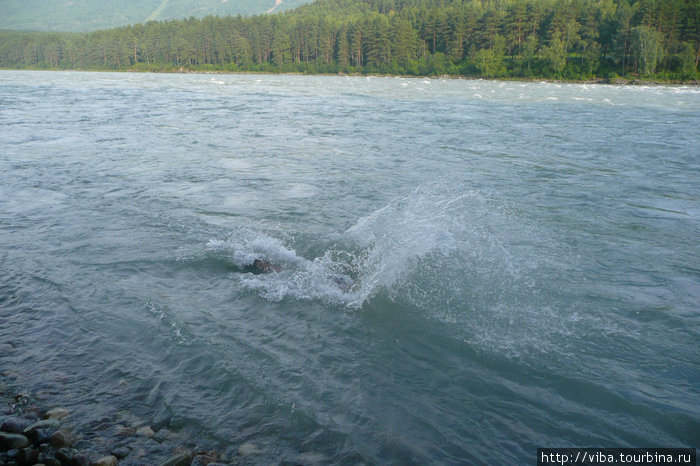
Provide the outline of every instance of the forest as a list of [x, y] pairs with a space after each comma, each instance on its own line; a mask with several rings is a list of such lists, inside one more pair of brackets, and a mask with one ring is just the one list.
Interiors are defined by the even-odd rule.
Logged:
[[697, 81], [700, 56], [700, 0], [320, 0], [287, 12], [249, 17], [213, 16], [141, 24], [86, 33], [0, 31], [0, 68], [103, 70], [271, 72], [470, 76], [494, 78], [586, 80], [649, 79], [668, 82]]

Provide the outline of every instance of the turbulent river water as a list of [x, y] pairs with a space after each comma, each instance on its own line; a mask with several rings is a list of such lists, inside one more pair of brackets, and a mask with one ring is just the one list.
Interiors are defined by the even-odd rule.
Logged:
[[[12, 387], [46, 403], [71, 409], [74, 423], [99, 435], [100, 426], [127, 414], [172, 433], [164, 443], [153, 442], [145, 458], [126, 457], [125, 464], [165, 460], [176, 443], [216, 449], [231, 458], [243, 442], [254, 442], [262, 452], [253, 463], [492, 464], [534, 463], [538, 446], [698, 446], [700, 429], [700, 88], [679, 86], [627, 87], [596, 85], [366, 77], [155, 74], [0, 71], [0, 369]], [[281, 267], [277, 273], [253, 274], [247, 266], [259, 257]]]

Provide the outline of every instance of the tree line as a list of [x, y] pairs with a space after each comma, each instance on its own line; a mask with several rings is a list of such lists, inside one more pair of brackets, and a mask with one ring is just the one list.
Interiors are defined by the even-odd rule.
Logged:
[[169, 71], [188, 70], [330, 73], [375, 73], [405, 75], [454, 75], [500, 77], [585, 79], [618, 77], [650, 77], [663, 80], [697, 80], [700, 57], [700, 0], [320, 0], [289, 12], [251, 17], [209, 17], [140, 24], [90, 33], [0, 32], [0, 68], [30, 68]]

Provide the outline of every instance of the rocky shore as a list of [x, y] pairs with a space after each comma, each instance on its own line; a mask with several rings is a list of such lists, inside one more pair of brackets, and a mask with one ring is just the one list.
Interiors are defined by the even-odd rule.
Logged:
[[14, 392], [0, 378], [0, 466], [117, 466], [157, 465], [164, 466], [218, 466], [256, 463], [262, 453], [261, 449], [253, 443], [244, 443], [238, 446], [236, 456], [227, 459], [216, 450], [203, 450], [194, 445], [182, 445], [175, 441], [176, 436], [165, 427], [153, 426], [124, 412], [113, 417], [101, 419], [92, 425], [79, 427], [70, 410], [62, 407], [41, 407], [28, 396]]

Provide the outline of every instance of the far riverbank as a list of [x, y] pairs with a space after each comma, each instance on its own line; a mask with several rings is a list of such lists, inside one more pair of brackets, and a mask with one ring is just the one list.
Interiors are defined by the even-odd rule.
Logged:
[[83, 68], [79, 69], [53, 68], [37, 68], [33, 67], [21, 68], [0, 67], [0, 70], [11, 71], [94, 72], [135, 73], [182, 74], [242, 75], [279, 75], [302, 76], [334, 76], [367, 77], [401, 78], [408, 79], [437, 79], [478, 80], [512, 82], [537, 82], [583, 84], [625, 85], [636, 86], [661, 85], [679, 85], [700, 86], [700, 79], [685, 80], [632, 77], [623, 77], [617, 76], [609, 78], [598, 77], [581, 80], [545, 77], [489, 77], [446, 74], [438, 75], [416, 75], [373, 73], [314, 73], [261, 70], [220, 70], [196, 67], [162, 68], [153, 68], [145, 69], [141, 67], [135, 67], [124, 69]]

